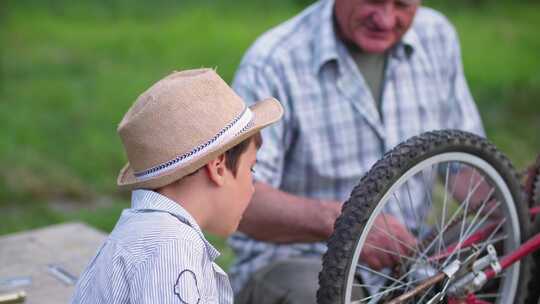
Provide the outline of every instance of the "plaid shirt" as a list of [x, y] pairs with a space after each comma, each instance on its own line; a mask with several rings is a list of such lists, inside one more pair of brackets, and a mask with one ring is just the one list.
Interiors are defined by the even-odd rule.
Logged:
[[135, 190], [132, 195], [132, 208], [124, 210], [116, 226], [81, 276], [75, 290], [72, 303], [174, 303], [182, 304], [191, 303], [233, 303], [233, 293], [227, 275], [214, 261], [220, 253], [205, 239], [201, 230], [191, 215], [178, 204], [156, 192], [145, 190]]
[[[333, 1], [323, 1], [314, 4], [292, 19], [266, 33], [256, 41], [244, 56], [233, 82], [233, 89], [249, 103], [272, 95], [281, 101], [285, 109], [284, 117], [280, 122], [263, 130], [264, 144], [258, 155], [255, 178], [288, 193], [311, 198], [345, 201], [364, 173], [388, 150], [408, 138], [428, 130], [452, 128], [483, 134], [481, 120], [464, 77], [458, 38], [453, 26], [437, 11], [419, 7], [412, 26], [399, 43], [390, 50], [385, 75], [380, 113], [366, 83], [344, 44], [337, 38], [333, 25]], [[238, 232], [229, 241], [237, 256], [236, 262], [230, 270], [233, 288], [237, 293], [248, 279], [251, 273], [273, 261], [295, 256], [320, 256], [326, 249], [325, 243], [311, 243], [282, 245], [256, 241]]]

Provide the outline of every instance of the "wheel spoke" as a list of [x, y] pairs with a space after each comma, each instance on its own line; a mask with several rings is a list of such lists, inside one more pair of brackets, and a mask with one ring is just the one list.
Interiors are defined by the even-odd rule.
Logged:
[[401, 254], [397, 252], [391, 251], [380, 247], [369, 243], [367, 243], [366, 246], [368, 246], [382, 252], [397, 256], [401, 259], [405, 259], [409, 261], [414, 263], [416, 260], [407, 256]]
[[[421, 251], [416, 251], [415, 248], [414, 248], [409, 245], [398, 239], [393, 235], [389, 233], [384, 229], [379, 227], [375, 225], [372, 227], [374, 228], [378, 231], [384, 234], [390, 238], [394, 241], [402, 245], [413, 252], [413, 253], [417, 253], [425, 257]], [[367, 242], [366, 240], [366, 244], [368, 244]]]
[[[396, 202], [397, 205], [400, 211], [400, 213], [402, 216], [402, 218], [405, 218], [405, 215], [402, 209], [402, 204], [400, 200], [397, 195], [397, 191], [393, 193], [393, 197], [395, 198]], [[416, 249], [414, 252], [416, 252], [420, 253], [421, 251], [419, 247], [418, 248], [418, 243], [417, 241], [414, 245]], [[415, 212], [416, 211], [412, 210], [413, 214], [415, 214]]]
[[[471, 187], [475, 171], [473, 168], [473, 173], [470, 175], [468, 189], [467, 195], [465, 199], [465, 210], [462, 219], [459, 238], [460, 242], [462, 241], [464, 229], [467, 217], [468, 210], [470, 202], [470, 199], [476, 190], [480, 185], [479, 181], [474, 188], [473, 192]], [[460, 259], [460, 255], [458, 253], [458, 260]]]
[[448, 191], [449, 173], [450, 163], [447, 163], [445, 178], [444, 195], [443, 202], [441, 220], [441, 225], [438, 236], [439, 240], [438, 248], [438, 252], [440, 252], [442, 248], [443, 243], [444, 244], [442, 236], [443, 230], [443, 226], [445, 222], [447, 206], [448, 195]]
[[[359, 300], [363, 301], [372, 300], [368, 302], [370, 303], [374, 300], [375, 300], [374, 304], [375, 303], [383, 296], [396, 290], [402, 289], [403, 288], [408, 286], [402, 285], [398, 286], [394, 285], [396, 283], [391, 283], [393, 284], [389, 286], [382, 291], [376, 293], [361, 299]], [[417, 281], [413, 281], [409, 282], [409, 285], [413, 285], [422, 281], [420, 280], [415, 280]], [[383, 286], [375, 286], [375, 287], [380, 289]], [[362, 285], [365, 286], [369, 286], [367, 285]]]
[[[465, 233], [465, 236], [461, 239], [466, 240], [467, 240], [471, 237], [473, 233], [477, 232], [478, 230], [490, 216], [496, 209], [499, 205], [499, 203], [498, 203], [494, 206], [492, 206], [491, 210], [486, 213], [479, 223], [475, 225], [476, 220], [480, 214], [482, 214], [483, 209], [485, 205], [485, 200], [484, 202], [480, 208], [476, 213], [471, 223], [467, 229]], [[455, 248], [460, 248], [463, 244], [459, 243], [458, 244]], [[450, 250], [445, 250], [445, 252]], [[443, 236], [439, 236], [437, 237], [441, 237]], [[430, 246], [428, 247], [431, 247], [431, 243]], [[434, 240], [433, 239], [432, 244]], [[442, 251], [437, 251], [440, 252]]]
[[[398, 253], [401, 251], [400, 248], [399, 244], [406, 244], [402, 241], [396, 242], [398, 240], [396, 237], [392, 237], [394, 248], [400, 260], [400, 264], [402, 264], [403, 263], [402, 254]], [[386, 217], [386, 215], [384, 212], [382, 215], [387, 231], [390, 231]], [[409, 246], [408, 246], [406, 247], [413, 248]]]
[[[503, 218], [503, 222], [499, 223], [491, 233], [487, 240], [488, 241], [491, 239], [502, 225], [504, 221], [504, 219]], [[445, 261], [442, 265], [443, 267], [447, 265], [449, 263], [456, 252], [454, 251]], [[456, 248], [459, 249], [461, 248], [463, 243], [470, 235], [469, 235], [464, 239], [460, 238]], [[492, 208], [489, 213], [484, 217], [486, 218], [490, 216], [488, 215], [496, 209], [494, 208]], [[482, 252], [485, 248], [485, 246], [481, 248], [481, 250]], [[458, 252], [458, 260], [459, 258], [460, 254]], [[472, 232], [476, 231], [476, 229], [471, 232], [472, 235]]]
[[500, 294], [491, 293], [487, 293], [485, 294], [475, 294], [475, 297], [479, 299], [496, 299], [500, 297]]
[[381, 272], [377, 271], [365, 266], [358, 264], [356, 267], [363, 270], [367, 271], [373, 274], [384, 278], [389, 280], [403, 285], [404, 286], [411, 284], [406, 282], [398, 280]]
[[433, 284], [432, 286], [430, 286], [428, 290], [424, 292], [422, 297], [419, 299], [417, 303], [422, 303], [422, 302], [426, 296], [430, 295], [432, 290], [433, 290], [434, 286]]
[[[472, 194], [470, 191], [467, 196], [464, 201], [465, 201], [465, 207], [464, 208], [463, 203], [459, 205], [457, 210], [453, 213], [452, 217], [442, 230], [445, 231], [449, 228], [450, 224], [454, 222], [456, 217], [460, 214], [461, 210], [465, 208], [464, 212], [463, 210], [462, 223], [459, 236], [459, 241], [462, 242], [463, 238], [463, 233], [464, 225], [466, 221], [467, 217], [467, 211], [469, 203], [469, 199]], [[435, 243], [436, 240], [432, 240], [428, 246], [424, 250], [424, 256], [431, 248]], [[480, 186], [480, 182], [475, 185], [475, 189]], [[459, 260], [459, 255], [458, 258]]]
[[[425, 170], [421, 171], [422, 175], [422, 179], [424, 184], [423, 188], [425, 193], [426, 199], [429, 203], [429, 207], [428, 210], [433, 210], [433, 197], [434, 177], [433, 175], [437, 170], [433, 168], [433, 166], [427, 170]], [[435, 227], [438, 232], [439, 228], [439, 222], [437, 218], [436, 217], [434, 218], [435, 222], [434, 228]], [[428, 178], [428, 182], [426, 185], [425, 171], [429, 171], [430, 178], [429, 176]], [[427, 215], [426, 218], [428, 217]]]

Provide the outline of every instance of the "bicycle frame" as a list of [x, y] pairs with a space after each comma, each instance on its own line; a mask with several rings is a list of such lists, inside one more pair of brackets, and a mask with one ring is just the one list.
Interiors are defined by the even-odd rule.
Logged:
[[[475, 276], [469, 276], [470, 280], [464, 284], [477, 284], [477, 288], [481, 287], [488, 281], [507, 268], [533, 252], [540, 249], [540, 231], [516, 249], [496, 262], [488, 265], [486, 270], [476, 272]], [[497, 223], [494, 223], [472, 235], [464, 241], [460, 243], [450, 245], [446, 252], [442, 253], [429, 259], [436, 260], [445, 258], [464, 248], [471, 247], [485, 239], [497, 227]], [[407, 300], [419, 294], [429, 287], [438, 283], [449, 277], [447, 273], [441, 272], [419, 284], [417, 288], [398, 297], [386, 304], [396, 304], [403, 303]], [[476, 298], [474, 293], [469, 293], [464, 301], [462, 299], [458, 300], [453, 298], [448, 299], [448, 304], [490, 304], [489, 302]], [[533, 220], [540, 212], [540, 206], [529, 208], [529, 212]]]
[[[511, 253], [501, 259], [496, 266], [492, 264], [488, 266], [489, 268], [484, 271], [480, 271], [470, 278], [470, 283], [473, 283], [476, 279], [481, 285], [477, 287], [483, 286], [487, 281], [493, 278], [499, 273], [524, 257], [539, 249], [540, 249], [540, 233], [538, 233]], [[387, 303], [389, 304], [398, 304], [419, 294], [426, 288], [438, 283], [448, 277], [442, 272], [434, 276], [419, 284], [422, 288], [417, 288], [409, 292], [402, 295], [398, 298]], [[487, 228], [486, 230], [480, 231], [472, 235], [464, 243], [470, 240], [472, 240], [465, 245], [460, 245], [458, 244], [451, 247], [447, 253], [436, 257], [437, 259], [445, 257], [452, 254], [456, 251], [463, 248], [469, 247], [484, 239], [490, 232]], [[457, 300], [449, 299], [449, 304], [455, 304], [459, 303], [466, 304], [489, 304], [489, 302], [477, 299], [476, 299], [472, 293], [467, 296], [466, 302], [458, 302]], [[496, 226], [490, 226], [492, 231]]]

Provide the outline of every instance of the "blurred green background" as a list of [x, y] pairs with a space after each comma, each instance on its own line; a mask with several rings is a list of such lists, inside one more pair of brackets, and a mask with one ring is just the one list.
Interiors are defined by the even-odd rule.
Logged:
[[[125, 159], [120, 141], [116, 134], [116, 126], [123, 114], [139, 94], [157, 80], [173, 70], [202, 67], [215, 67], [226, 80], [230, 81], [244, 51], [263, 32], [296, 14], [313, 1], [297, 0], [250, 1], [245, 0], [151, 1], [106, 0], [96, 1], [4, 1], [0, 6], [0, 234], [13, 232], [71, 220], [81, 220], [105, 231], [111, 230], [121, 210], [129, 205], [129, 193], [120, 193], [115, 186], [115, 178]], [[512, 159], [517, 168], [523, 168], [533, 161], [540, 148], [540, 34], [539, 2], [531, 1], [450, 1], [427, 1], [423, 4], [439, 9], [456, 25], [461, 38], [465, 69], [472, 92], [478, 104], [490, 139]], [[226, 268], [233, 256], [222, 239], [211, 237], [225, 253], [219, 262]]]

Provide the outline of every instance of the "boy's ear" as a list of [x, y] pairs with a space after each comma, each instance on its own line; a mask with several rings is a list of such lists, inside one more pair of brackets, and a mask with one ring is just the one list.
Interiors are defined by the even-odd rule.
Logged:
[[218, 186], [222, 186], [225, 182], [225, 178], [227, 170], [226, 163], [225, 155], [224, 153], [209, 162], [205, 167], [208, 176], [211, 181], [212, 182]]

